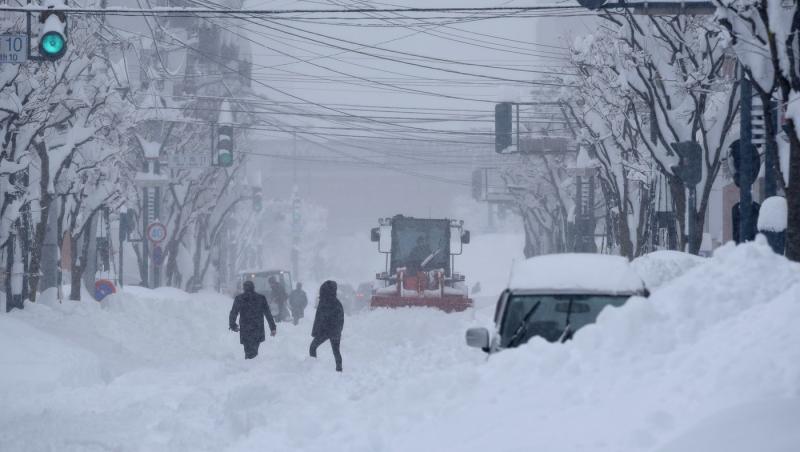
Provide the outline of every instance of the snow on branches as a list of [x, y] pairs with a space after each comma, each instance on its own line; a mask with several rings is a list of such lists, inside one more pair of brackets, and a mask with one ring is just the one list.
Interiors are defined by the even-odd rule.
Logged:
[[[679, 228], [685, 231], [689, 251], [696, 253], [700, 247], [702, 226], [713, 182], [719, 172], [722, 153], [732, 141], [738, 107], [738, 86], [732, 73], [726, 35], [712, 19], [699, 16], [638, 16], [627, 13], [620, 15], [605, 15], [606, 22], [594, 35], [577, 39], [572, 47], [572, 65], [577, 70], [578, 90], [566, 95], [574, 117], [583, 128], [582, 142], [593, 149], [600, 164], [602, 176], [611, 196], [610, 201], [629, 218], [620, 222], [621, 230], [634, 231], [624, 226], [634, 218], [639, 218], [634, 224], [640, 231], [642, 226], [638, 208], [625, 208], [638, 202], [630, 198], [630, 180], [656, 180], [655, 174], [662, 174], [669, 182]], [[687, 141], [699, 143], [702, 153], [702, 178], [697, 187], [699, 198], [695, 211], [689, 212], [685, 202], [688, 186], [673, 173], [673, 168], [679, 161], [671, 145]], [[695, 230], [686, 231], [687, 215], [694, 215], [697, 220]]]

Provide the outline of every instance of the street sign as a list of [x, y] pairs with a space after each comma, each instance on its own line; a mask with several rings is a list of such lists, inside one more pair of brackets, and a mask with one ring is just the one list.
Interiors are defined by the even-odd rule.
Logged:
[[27, 62], [28, 36], [25, 34], [2, 34], [0, 37], [0, 63], [20, 64]]
[[158, 266], [162, 265], [164, 256], [163, 249], [160, 245], [155, 245], [152, 251], [151, 256], [154, 265]]
[[[751, 144], [742, 151], [740, 148], [740, 140], [736, 139], [729, 147], [727, 160], [729, 169], [733, 175], [734, 182], [738, 188], [743, 184], [746, 186], [752, 185], [758, 177], [761, 165], [761, 159], [757, 147]], [[741, 167], [745, 167], [749, 169], [743, 173], [739, 171]], [[745, 163], [743, 159], [749, 159]]]
[[151, 242], [156, 243], [160, 243], [165, 240], [167, 233], [166, 226], [158, 222], [154, 222], [149, 225], [146, 232], [147, 237]]
[[107, 296], [116, 292], [116, 288], [112, 282], [106, 279], [101, 279], [96, 281], [95, 285], [95, 289], [94, 296], [97, 301], [101, 301]]
[[137, 172], [134, 177], [134, 182], [138, 187], [143, 188], [157, 188], [166, 186], [170, 184], [170, 178], [166, 175], [150, 173], [151, 172]]
[[514, 197], [511, 192], [507, 182], [498, 168], [478, 168], [473, 171], [472, 178], [472, 192], [474, 200], [495, 203], [509, 203], [514, 201]]
[[207, 168], [213, 165], [211, 156], [208, 152], [200, 153], [193, 153], [190, 152], [186, 153], [169, 155], [168, 158], [167, 165], [171, 168], [176, 169]]

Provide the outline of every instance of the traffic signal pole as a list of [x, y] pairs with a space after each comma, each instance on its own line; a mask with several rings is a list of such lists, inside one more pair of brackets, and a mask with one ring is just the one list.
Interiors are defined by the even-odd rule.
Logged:
[[752, 85], [745, 72], [743, 66], [741, 70], [740, 99], [740, 117], [739, 166], [740, 181], [739, 188], [740, 195], [739, 208], [739, 237], [741, 242], [753, 240], [752, 233], [755, 229], [752, 212], [753, 207], [752, 192], [752, 182], [748, 176], [754, 171], [751, 155], [747, 151], [752, 144]]

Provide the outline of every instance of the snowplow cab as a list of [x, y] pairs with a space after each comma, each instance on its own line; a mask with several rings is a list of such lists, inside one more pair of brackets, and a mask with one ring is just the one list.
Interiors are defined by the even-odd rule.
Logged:
[[387, 262], [385, 271], [376, 275], [376, 279], [384, 284], [374, 292], [370, 302], [370, 308], [387, 307], [435, 307], [447, 312], [462, 311], [473, 306], [473, 301], [467, 297], [465, 277], [454, 271], [455, 256], [461, 254], [463, 244], [469, 243], [470, 233], [463, 229], [463, 221], [446, 219], [422, 219], [398, 215], [391, 218], [379, 219], [379, 226], [371, 230], [371, 240], [378, 243], [379, 252], [387, 255]]

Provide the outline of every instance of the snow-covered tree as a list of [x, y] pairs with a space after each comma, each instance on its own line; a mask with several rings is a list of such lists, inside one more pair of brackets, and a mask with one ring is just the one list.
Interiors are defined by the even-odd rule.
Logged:
[[[22, 250], [13, 259], [21, 262], [24, 269], [25, 281], [22, 294], [35, 301], [41, 270], [42, 250], [49, 217], [58, 194], [59, 182], [74, 175], [74, 165], [91, 166], [105, 160], [120, 149], [114, 147], [128, 109], [121, 97], [110, 63], [103, 55], [104, 40], [99, 39], [101, 24], [98, 18], [83, 16], [70, 19], [69, 35], [72, 42], [82, 44], [70, 46], [65, 56], [54, 62], [32, 62], [22, 65], [0, 65], [0, 136], [3, 142], [0, 157], [0, 177], [4, 199], [0, 211], [4, 223], [0, 236], [0, 245], [9, 257], [17, 246]], [[98, 159], [92, 162], [88, 155]]]
[[[586, 91], [584, 99], [589, 108], [590, 121], [597, 129], [593, 140], [605, 140], [608, 146], [610, 137], [619, 142], [598, 150], [605, 150], [608, 164], [615, 167], [617, 174], [606, 174], [621, 193], [626, 190], [619, 170], [636, 168], [642, 153], [648, 154], [654, 168], [668, 177], [677, 220], [686, 235], [679, 245], [694, 253], [698, 252], [701, 243], [703, 224], [713, 184], [719, 172], [723, 153], [732, 141], [738, 107], [738, 86], [732, 75], [725, 72], [729, 58], [726, 52], [727, 41], [719, 26], [709, 18], [698, 16], [637, 16], [626, 12], [622, 15], [606, 15], [607, 23], [597, 34], [577, 41], [574, 58], [581, 72], [580, 81]], [[672, 146], [682, 142], [695, 142], [700, 145], [702, 177], [697, 187], [698, 199], [694, 211], [689, 211], [686, 200], [689, 188], [672, 170], [679, 160]], [[694, 216], [694, 229], [689, 232], [687, 222], [688, 215]], [[622, 115], [619, 121], [609, 123], [607, 114]], [[598, 105], [597, 113], [592, 113], [592, 105]]]
[[535, 154], [515, 156], [513, 164], [507, 166], [504, 176], [510, 190], [516, 201], [523, 223], [526, 239], [524, 253], [526, 257], [542, 254], [571, 251], [572, 247], [571, 220], [574, 207], [574, 183], [567, 170], [574, 165], [575, 155], [558, 153], [535, 153]]
[[[776, 171], [780, 176], [777, 185], [785, 187], [788, 212], [788, 226], [786, 232], [786, 256], [795, 261], [800, 261], [800, 109], [797, 104], [800, 99], [800, 13], [797, 2], [786, 2], [779, 0], [715, 0], [719, 20], [729, 33], [737, 56], [755, 87], [764, 105], [774, 100], [781, 106], [778, 112], [765, 108], [766, 139], [774, 142], [767, 149], [781, 150], [780, 155], [774, 156], [774, 160], [782, 163]], [[780, 110], [784, 118], [784, 134], [776, 130]]]

